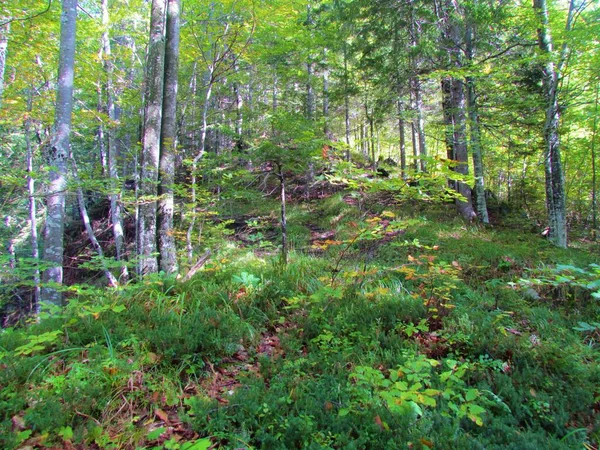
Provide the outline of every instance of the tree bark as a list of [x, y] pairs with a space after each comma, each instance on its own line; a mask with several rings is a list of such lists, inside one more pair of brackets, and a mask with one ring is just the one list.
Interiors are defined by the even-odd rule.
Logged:
[[399, 141], [400, 161], [401, 175], [404, 180], [407, 176], [406, 171], [406, 150], [405, 127], [405, 122], [403, 116], [403, 105], [401, 100], [399, 98], [398, 103], [398, 121]]
[[44, 238], [44, 249], [43, 258], [51, 267], [45, 270], [43, 279], [45, 284], [41, 296], [42, 302], [57, 305], [62, 305], [62, 295], [57, 287], [63, 283], [63, 264], [65, 207], [67, 180], [67, 160], [69, 156], [72, 114], [76, 26], [77, 8], [77, 0], [63, 0], [62, 5], [58, 78], [54, 132], [51, 141], [50, 147], [46, 152], [46, 162], [52, 168], [49, 173], [49, 179], [46, 198], [47, 211]]
[[418, 138], [420, 165], [420, 170], [423, 172], [427, 172], [427, 147], [425, 137], [423, 109], [423, 104], [422, 100], [420, 83], [417, 77], [412, 77], [411, 82], [414, 99], [414, 105], [416, 113], [416, 126]]
[[481, 143], [481, 135], [474, 81], [471, 76], [466, 78], [467, 89], [468, 109], [470, 129], [470, 136], [471, 152], [473, 160], [473, 167], [475, 179], [476, 207], [477, 215], [483, 224], [489, 224], [489, 218], [485, 193], [484, 174], [484, 170]]
[[[2, 104], [4, 88], [5, 71], [8, 46], [8, 41], [10, 29], [10, 23], [6, 23], [6, 24], [0, 27], [0, 108]], [[4, 22], [5, 18], [0, 18], [0, 22]]]
[[[468, 157], [466, 127], [466, 117], [465, 113], [466, 105], [464, 88], [464, 84], [461, 80], [454, 78], [446, 78], [442, 80], [443, 107], [444, 119], [446, 126], [446, 140], [448, 159], [452, 160], [453, 170], [462, 175], [468, 175], [469, 171], [468, 166]], [[465, 220], [470, 221], [474, 219], [476, 215], [472, 205], [472, 201], [471, 188], [464, 182], [459, 180], [457, 181], [452, 181], [451, 186], [465, 199], [457, 198], [455, 202], [457, 210]]]
[[[534, 0], [533, 6], [538, 16], [538, 45], [542, 54], [546, 56], [546, 60], [544, 64], [542, 80], [545, 109], [545, 119], [543, 132], [546, 198], [549, 226], [549, 239], [555, 245], [562, 248], [567, 248], [566, 204], [564, 178], [561, 158], [559, 129], [560, 113], [558, 102], [559, 68], [564, 62], [564, 57], [566, 53], [566, 46], [563, 50], [563, 56], [557, 67], [554, 60], [554, 52], [552, 38], [549, 25], [549, 18], [546, 0]], [[571, 0], [567, 22], [567, 30], [570, 29], [572, 17], [573, 1]]]
[[[475, 81], [473, 77], [467, 75], [466, 79], [468, 112], [470, 129], [470, 144], [473, 163], [473, 171], [475, 179], [476, 206], [476, 211], [479, 218], [484, 224], [489, 224], [489, 218], [485, 193], [484, 174], [484, 169], [481, 144], [481, 132], [479, 122], [479, 117], [477, 99], [475, 87]], [[467, 20], [465, 43], [467, 60], [472, 64], [475, 56], [474, 35], [474, 31], [470, 16]]]
[[287, 229], [286, 197], [286, 190], [285, 177], [282, 165], [278, 163], [278, 177], [280, 181], [280, 190], [281, 212], [281, 228], [282, 238], [281, 261], [283, 267], [287, 266], [288, 256]]
[[141, 170], [138, 229], [139, 274], [143, 276], [147, 274], [158, 272], [157, 245], [156, 237], [157, 229], [157, 202], [161, 128], [162, 116], [165, 44], [166, 0], [152, 0], [149, 46], [145, 82], [145, 97], [144, 120], [142, 141]]
[[174, 215], [174, 194], [175, 154], [177, 150], [177, 122], [176, 118], [177, 106], [179, 53], [180, 0], [168, 0], [166, 32], [166, 44], [164, 78], [164, 87], [163, 110], [161, 134], [160, 173], [159, 226], [159, 237], [160, 269], [167, 274], [172, 274], [178, 272], [176, 245], [174, 235], [173, 219]]
[[345, 157], [346, 161], [350, 161], [351, 157], [350, 146], [350, 117], [349, 96], [350, 98], [349, 89], [349, 84], [348, 57], [348, 53], [346, 40], [344, 40], [343, 50], [344, 62], [344, 105], [345, 127], [345, 138], [347, 147]]

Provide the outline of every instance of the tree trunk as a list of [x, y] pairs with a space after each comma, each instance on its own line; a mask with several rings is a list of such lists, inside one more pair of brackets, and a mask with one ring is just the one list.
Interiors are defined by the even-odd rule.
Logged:
[[473, 160], [473, 167], [475, 179], [476, 207], [478, 218], [485, 224], [489, 224], [489, 219], [485, 194], [484, 175], [484, 170], [481, 145], [481, 137], [474, 81], [471, 77], [466, 77], [470, 133], [471, 152]]
[[32, 91], [28, 92], [27, 109], [28, 114], [25, 120], [24, 127], [26, 150], [27, 189], [28, 193], [29, 222], [31, 229], [30, 233], [31, 255], [34, 262], [33, 285], [33, 299], [30, 310], [36, 317], [39, 313], [40, 299], [40, 272], [38, 264], [39, 260], [39, 248], [37, 226], [37, 212], [35, 196], [35, 180], [33, 176], [34, 171], [33, 166], [33, 150], [31, 142], [31, 121], [30, 114], [32, 110]]
[[107, 131], [107, 154], [108, 174], [110, 182], [110, 192], [109, 196], [110, 206], [110, 216], [115, 246], [116, 260], [122, 262], [120, 278], [122, 282], [126, 282], [129, 276], [127, 267], [124, 261], [124, 247], [125, 243], [122, 213], [122, 207], [120, 199], [120, 191], [118, 171], [117, 148], [117, 141], [115, 133], [115, 124], [117, 121], [117, 114], [115, 102], [114, 83], [114, 67], [112, 56], [109, 33], [109, 25], [108, 0], [102, 0], [102, 24], [104, 28], [102, 36], [102, 43], [104, 58], [103, 60], [104, 70], [106, 74], [106, 106], [109, 123]]
[[345, 157], [346, 161], [350, 161], [351, 156], [350, 147], [350, 118], [349, 95], [349, 89], [348, 76], [349, 78], [348, 65], [347, 44], [344, 39], [344, 44], [343, 48], [344, 52], [344, 104], [345, 126], [345, 136], [347, 148]]
[[[454, 166], [453, 170], [462, 175], [468, 175], [468, 157], [466, 131], [465, 100], [464, 84], [461, 80], [454, 78], [446, 78], [442, 80], [443, 107], [444, 119], [446, 126], [446, 140], [448, 159], [452, 160]], [[449, 184], [465, 199], [456, 199], [456, 204], [457, 210], [465, 220], [472, 220], [477, 216], [472, 206], [472, 199], [470, 187], [462, 181], [453, 181]]]
[[202, 113], [202, 121], [200, 145], [200, 150], [194, 158], [192, 162], [191, 175], [191, 193], [192, 217], [187, 232], [187, 255], [188, 263], [191, 265], [193, 261], [193, 245], [192, 236], [196, 221], [197, 210], [197, 195], [196, 191], [197, 175], [197, 167], [205, 152], [207, 131], [208, 127], [208, 111], [213, 89], [214, 79], [213, 66], [209, 67], [208, 81]]
[[423, 106], [420, 83], [417, 77], [412, 77], [412, 86], [414, 97], [416, 116], [416, 122], [419, 146], [420, 170], [423, 172], [427, 172], [427, 148], [424, 127]]
[[[242, 92], [239, 81], [236, 81], [233, 86], [235, 99], [236, 117], [235, 129], [236, 137], [236, 147], [239, 152], [243, 151], [245, 146], [243, 136], [243, 104], [244, 104]], [[236, 74], [240, 73], [239, 72], [239, 68], [237, 62], [234, 67]]]
[[324, 50], [324, 62], [325, 66], [323, 70], [323, 109], [324, 131], [325, 138], [332, 141], [333, 137], [330, 128], [330, 120], [329, 89], [329, 83], [330, 71], [327, 60], [328, 50], [326, 47]]
[[46, 198], [47, 212], [44, 236], [44, 259], [50, 266], [44, 273], [44, 286], [41, 297], [42, 301], [51, 304], [62, 305], [62, 293], [57, 289], [57, 285], [62, 285], [63, 279], [63, 264], [65, 207], [67, 180], [67, 161], [70, 149], [70, 140], [73, 100], [74, 65], [77, 9], [77, 0], [63, 0], [62, 5], [57, 95], [54, 131], [50, 146], [46, 153], [46, 163], [52, 168], [49, 173], [49, 179]]
[[280, 182], [280, 190], [281, 212], [281, 227], [282, 239], [281, 262], [283, 267], [287, 266], [288, 256], [287, 231], [286, 197], [286, 192], [285, 177], [282, 165], [278, 164], [278, 175]]
[[[489, 219], [485, 194], [484, 171], [481, 143], [481, 133], [479, 123], [479, 117], [474, 77], [466, 76], [468, 110], [470, 130], [470, 140], [471, 152], [473, 160], [473, 167], [475, 180], [476, 208], [477, 214], [480, 220], [485, 224], [489, 224]], [[466, 28], [466, 56], [468, 61], [472, 63], [474, 59], [475, 48], [473, 41], [473, 27], [468, 17]]]
[[159, 212], [159, 237], [160, 269], [167, 274], [173, 274], [178, 271], [177, 256], [173, 225], [174, 207], [174, 191], [175, 155], [177, 148], [177, 122], [176, 118], [177, 104], [179, 54], [180, 0], [168, 0], [166, 32], [166, 44], [164, 78], [163, 112], [161, 134], [160, 173], [160, 196], [158, 208]]
[[[8, 46], [8, 40], [10, 29], [10, 23], [8, 22], [4, 25], [0, 26], [0, 107], [2, 106], [2, 102], [4, 89], [4, 83], [6, 63], [7, 54]], [[0, 17], [0, 22], [6, 21], [7, 19], [3, 17]]]
[[[566, 51], [565, 46], [558, 69], [553, 58], [554, 50], [549, 25], [548, 10], [546, 0], [534, 0], [533, 6], [538, 16], [539, 23], [538, 34], [538, 45], [541, 51], [546, 57], [543, 72], [543, 94], [546, 111], [543, 131], [546, 195], [549, 224], [549, 239], [555, 245], [562, 248], [567, 248], [566, 207], [564, 177], [561, 161], [559, 127], [560, 115], [558, 99], [559, 69], [563, 62]], [[571, 25], [573, 4], [571, 0], [567, 22], [567, 31]]]
[[158, 272], [157, 245], [156, 235], [157, 231], [157, 202], [161, 130], [164, 78], [166, 0], [152, 0], [150, 35], [145, 82], [145, 97], [144, 120], [142, 142], [139, 219], [138, 230], [139, 273], [142, 277], [147, 274]]
[[402, 178], [406, 180], [406, 149], [405, 128], [405, 124], [403, 116], [403, 108], [402, 101], [398, 99], [398, 120], [399, 142], [400, 160], [401, 174]]

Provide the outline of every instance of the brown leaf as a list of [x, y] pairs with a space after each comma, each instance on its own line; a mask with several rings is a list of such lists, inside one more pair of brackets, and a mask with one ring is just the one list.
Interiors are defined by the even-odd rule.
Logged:
[[374, 420], [375, 421], [375, 425], [376, 423], [382, 431], [385, 431], [386, 428], [385, 425], [379, 415], [377, 415]]
[[167, 424], [169, 423], [169, 419], [168, 414], [164, 411], [158, 408], [156, 408], [155, 411], [155, 416]]

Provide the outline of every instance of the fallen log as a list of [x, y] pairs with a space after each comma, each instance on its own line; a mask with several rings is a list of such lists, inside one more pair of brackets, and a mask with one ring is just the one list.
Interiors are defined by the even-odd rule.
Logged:
[[185, 276], [181, 277], [179, 281], [181, 282], [185, 282], [191, 279], [203, 266], [209, 259], [211, 255], [211, 251], [207, 250], [204, 255], [200, 257], [198, 261], [192, 266]]

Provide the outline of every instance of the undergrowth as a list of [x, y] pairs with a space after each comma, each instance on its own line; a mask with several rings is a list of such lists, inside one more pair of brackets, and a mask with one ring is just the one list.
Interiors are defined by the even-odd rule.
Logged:
[[222, 248], [196, 277], [185, 283], [159, 277], [113, 291], [89, 290], [73, 296], [64, 311], [45, 311], [38, 322], [3, 330], [0, 337], [0, 448], [157, 448], [186, 450], [208, 448], [336, 448], [539, 449], [596, 448], [600, 437], [600, 328], [598, 291], [600, 275], [589, 252], [556, 250], [536, 236], [467, 226], [455, 220], [439, 223], [441, 212], [410, 214], [404, 209], [356, 202], [342, 192], [310, 206], [291, 205], [290, 239], [295, 248], [285, 269], [278, 264], [276, 236], [269, 242], [269, 222], [249, 219], [244, 240]]

